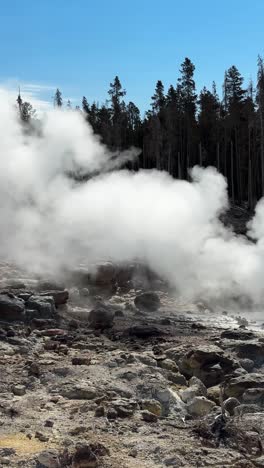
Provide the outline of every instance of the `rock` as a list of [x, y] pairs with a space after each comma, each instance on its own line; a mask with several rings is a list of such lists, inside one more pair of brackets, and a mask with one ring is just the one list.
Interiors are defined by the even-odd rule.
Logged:
[[98, 394], [97, 390], [93, 387], [83, 384], [74, 383], [72, 384], [67, 384], [63, 387], [60, 389], [59, 393], [64, 397], [70, 399], [74, 399], [78, 400], [80, 399], [87, 400], [91, 400], [97, 397], [99, 395]]
[[43, 432], [36, 431], [35, 435], [35, 439], [36, 438], [42, 442], [46, 442], [50, 439], [49, 438], [46, 434], [41, 433]]
[[183, 462], [181, 458], [177, 456], [173, 456], [175, 457], [166, 458], [164, 461], [164, 465], [167, 466], [175, 468], [181, 468], [183, 466]]
[[158, 420], [158, 419], [157, 415], [147, 410], [145, 410], [141, 412], [142, 418], [144, 421], [149, 422], [157, 422]]
[[48, 296], [53, 298], [54, 300], [55, 306], [57, 307], [61, 305], [66, 304], [69, 298], [69, 294], [68, 290], [47, 290], [49, 291], [42, 292], [41, 291], [40, 296], [44, 296], [46, 297]]
[[220, 385], [216, 385], [212, 387], [209, 387], [207, 390], [207, 395], [208, 399], [212, 400], [213, 401], [218, 405], [220, 404], [220, 400], [221, 392]]
[[36, 362], [31, 362], [30, 364], [29, 362], [28, 374], [32, 376], [39, 377], [41, 374], [41, 370], [39, 364]]
[[243, 368], [248, 372], [251, 372], [253, 370], [254, 366], [254, 361], [250, 359], [246, 358], [242, 359], [241, 360], [240, 358], [239, 363], [242, 367]]
[[47, 449], [40, 453], [37, 457], [37, 461], [46, 468], [59, 468], [60, 464], [59, 463], [59, 455], [57, 451], [52, 449]]
[[252, 413], [258, 413], [261, 411], [258, 405], [252, 404], [240, 404], [234, 408], [234, 416], [241, 416], [245, 414]]
[[23, 396], [26, 392], [26, 387], [23, 385], [14, 385], [12, 388], [12, 390], [14, 394], [14, 395], [19, 396]]
[[72, 460], [72, 468], [95, 468], [99, 466], [98, 464], [99, 462], [96, 455], [94, 453], [90, 448], [89, 446], [84, 446], [78, 448]]
[[246, 342], [242, 342], [238, 343], [235, 349], [239, 358], [246, 358], [251, 360], [258, 366], [264, 363], [264, 343], [259, 341], [254, 340], [256, 341]]
[[53, 421], [49, 419], [48, 418], [45, 422], [44, 426], [46, 427], [50, 427], [50, 428], [54, 426], [54, 421]]
[[247, 389], [252, 388], [264, 388], [264, 374], [251, 373], [253, 374], [248, 374], [233, 378], [226, 384], [225, 391], [226, 396], [229, 397], [241, 398], [243, 394]]
[[88, 444], [84, 442], [85, 443], [79, 443], [76, 445], [75, 452], [72, 457], [72, 468], [96, 468], [101, 466], [100, 457], [104, 456], [109, 455], [109, 451], [103, 444], [99, 443], [92, 444]]
[[263, 455], [260, 457], [255, 459], [254, 462], [255, 467], [260, 468], [264, 468], [264, 455]]
[[168, 359], [163, 359], [165, 360], [160, 360], [158, 364], [161, 368], [174, 372], [178, 372], [178, 367], [174, 360]]
[[49, 328], [49, 329], [54, 328], [56, 324], [55, 320], [49, 319], [33, 318], [30, 323], [30, 328], [34, 330], [34, 329], [41, 330]]
[[206, 388], [202, 382], [198, 379], [196, 377], [192, 377], [189, 382], [189, 388], [188, 388], [179, 392], [181, 398], [184, 403], [187, 403], [191, 401], [194, 397], [199, 396], [206, 396], [207, 392]]
[[0, 294], [0, 320], [7, 321], [23, 321], [25, 318], [25, 304], [23, 300], [18, 298], [12, 294], [10, 293], [6, 293], [4, 294]]
[[226, 411], [232, 416], [234, 415], [234, 410], [238, 405], [239, 407], [240, 403], [238, 399], [233, 397], [230, 397], [224, 401], [223, 406]]
[[89, 356], [76, 356], [72, 358], [72, 364], [75, 365], [90, 365], [91, 361], [91, 357]]
[[224, 354], [220, 347], [212, 345], [205, 345], [191, 350], [178, 361], [179, 368], [182, 374], [188, 377], [196, 376], [208, 387], [216, 385], [224, 380], [226, 373], [230, 373], [239, 366], [235, 361], [228, 356]]
[[229, 329], [231, 330], [226, 330], [221, 333], [221, 338], [231, 339], [236, 340], [251, 340], [255, 336], [253, 332], [247, 330], [235, 329]]
[[201, 417], [206, 415], [210, 413], [215, 406], [215, 403], [210, 400], [209, 400], [203, 396], [195, 396], [191, 401], [187, 403], [187, 411], [193, 416], [197, 417]]
[[135, 448], [133, 448], [129, 451], [128, 456], [135, 458], [136, 458], [138, 454], [138, 450]]
[[48, 279], [46, 280], [39, 280], [35, 288], [38, 291], [42, 293], [48, 291], [63, 291], [65, 288], [66, 287], [62, 284], [56, 282], [56, 281], [52, 279]]
[[249, 388], [244, 392], [242, 397], [243, 401], [243, 402], [248, 403], [257, 404], [263, 407], [264, 405], [264, 388]]
[[156, 359], [152, 356], [148, 354], [144, 353], [141, 354], [137, 353], [139, 354], [134, 354], [134, 357], [143, 364], [147, 366], [153, 367], [157, 367], [157, 363]]
[[159, 336], [163, 334], [162, 330], [155, 326], [149, 325], [145, 325], [141, 324], [143, 325], [138, 325], [132, 326], [129, 330], [129, 334], [131, 337], [135, 337], [139, 338], [144, 339], [152, 337]]
[[134, 300], [135, 305], [138, 309], [148, 311], [155, 311], [159, 309], [161, 304], [160, 305], [160, 300], [158, 295], [156, 293], [152, 292], [146, 292], [136, 296]]
[[147, 400], [142, 400], [141, 405], [141, 409], [150, 412], [158, 417], [160, 417], [162, 414], [162, 407], [160, 403], [157, 400], [153, 399], [145, 399]]
[[118, 416], [117, 411], [113, 408], [110, 407], [107, 412], [107, 418], [110, 420], [115, 420]]
[[113, 325], [115, 315], [113, 309], [104, 305], [99, 305], [89, 312], [89, 324], [92, 328], [97, 329], [104, 329], [111, 328]]
[[179, 373], [180, 372], [176, 373], [172, 372], [168, 372], [167, 377], [169, 381], [174, 383], [175, 385], [186, 386], [187, 384], [187, 382], [185, 376]]
[[131, 417], [136, 409], [138, 409], [138, 405], [136, 401], [130, 399], [126, 399], [122, 398], [124, 399], [115, 400], [111, 402], [113, 407], [117, 414], [117, 416], [122, 418]]
[[53, 318], [56, 313], [55, 305], [53, 297], [49, 296], [31, 296], [27, 302], [26, 301], [27, 315], [28, 320], [32, 320], [34, 318]]
[[117, 271], [116, 267], [113, 263], [109, 262], [101, 262], [103, 263], [98, 263], [96, 266], [96, 272], [92, 274], [91, 275], [91, 281], [98, 285], [102, 286], [107, 285], [111, 285], [115, 283], [116, 279], [116, 275]]
[[104, 406], [98, 406], [95, 411], [95, 417], [104, 417], [105, 415], [105, 410]]

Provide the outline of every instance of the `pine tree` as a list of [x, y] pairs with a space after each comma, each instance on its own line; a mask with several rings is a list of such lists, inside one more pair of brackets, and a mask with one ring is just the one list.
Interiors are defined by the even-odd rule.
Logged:
[[256, 96], [258, 107], [259, 126], [260, 142], [260, 155], [261, 177], [261, 195], [264, 196], [264, 63], [263, 58], [259, 56], [258, 59], [258, 63], [257, 86], [257, 96]]
[[166, 100], [164, 94], [164, 88], [163, 84], [161, 80], [158, 80], [156, 84], [155, 92], [153, 96], [151, 97], [152, 101], [152, 103], [151, 105], [153, 113], [156, 114], [160, 113], [164, 107]]
[[82, 108], [85, 114], [88, 114], [90, 110], [90, 108], [87, 100], [85, 96], [83, 96], [82, 101]]
[[63, 104], [62, 95], [61, 91], [57, 88], [56, 93], [55, 91], [54, 102], [54, 106], [59, 108], [62, 107]]
[[180, 71], [181, 75], [178, 81], [180, 86], [181, 95], [183, 103], [183, 107], [185, 112], [191, 119], [195, 119], [196, 109], [196, 104], [197, 96], [195, 90], [196, 88], [194, 79], [194, 75], [195, 67], [189, 58], [185, 58], [184, 62], [181, 65]]

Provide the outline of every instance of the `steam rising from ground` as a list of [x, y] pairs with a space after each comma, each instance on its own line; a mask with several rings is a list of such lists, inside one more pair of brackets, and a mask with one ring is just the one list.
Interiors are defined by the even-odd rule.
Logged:
[[[203, 169], [196, 167], [191, 171], [193, 182], [173, 180], [168, 174], [155, 171], [144, 171], [133, 173], [118, 169], [121, 163], [137, 156], [137, 150], [133, 149], [122, 154], [111, 154], [100, 142], [78, 112], [52, 110], [41, 121], [40, 135], [34, 137], [25, 135], [17, 118], [17, 111], [10, 102], [7, 94], [1, 93], [0, 140], [0, 213], [1, 217], [0, 256], [32, 271], [59, 274], [66, 268], [70, 268], [85, 260], [89, 265], [99, 260], [128, 261], [137, 258], [144, 260], [157, 272], [169, 279], [181, 294], [194, 298], [202, 297], [213, 298], [247, 295], [257, 304], [263, 302], [264, 244], [264, 201], [259, 202], [251, 228], [251, 234], [258, 241], [254, 244], [226, 229], [217, 218], [228, 206], [226, 181], [214, 168]], [[66, 175], [72, 171], [83, 173], [101, 173], [85, 183], [76, 183]]]

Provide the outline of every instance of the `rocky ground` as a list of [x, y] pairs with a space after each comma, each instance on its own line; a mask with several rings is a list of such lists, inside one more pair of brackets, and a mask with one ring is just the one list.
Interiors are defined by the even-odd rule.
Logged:
[[264, 335], [261, 327], [247, 322], [245, 318], [234, 315], [229, 311], [211, 310], [204, 303], [188, 304], [173, 296], [167, 285], [141, 266], [135, 264], [120, 268], [109, 263], [100, 265], [93, 275], [84, 267], [76, 269], [61, 285], [50, 279], [33, 278], [3, 262], [0, 269], [0, 466], [49, 468], [70, 467], [74, 468], [231, 467], [264, 467], [263, 443], [264, 439]]

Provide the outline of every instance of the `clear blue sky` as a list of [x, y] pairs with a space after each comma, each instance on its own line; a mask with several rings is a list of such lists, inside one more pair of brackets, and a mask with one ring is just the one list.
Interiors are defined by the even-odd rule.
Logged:
[[[41, 98], [51, 100], [54, 87], [60, 87], [65, 96], [81, 100], [82, 95], [86, 95], [89, 102], [94, 99], [101, 102], [106, 99], [110, 82], [117, 73], [127, 91], [127, 100], [133, 100], [144, 112], [148, 107], [157, 79], [162, 79], [166, 88], [170, 83], [175, 84], [178, 76], [178, 71], [181, 63], [186, 56], [190, 57], [196, 66], [195, 76], [198, 90], [204, 85], [210, 87], [213, 80], [217, 82], [219, 93], [225, 69], [235, 63], [247, 81], [251, 76], [255, 81], [257, 54], [264, 54], [264, 0], [217, 0], [190, 0], [186, 1], [172, 0], [52, 0], [1, 0], [0, 36], [0, 55], [1, 59], [0, 76], [1, 82], [12, 80], [36, 85], [35, 91]], [[39, 84], [52, 88], [38, 89]]]

